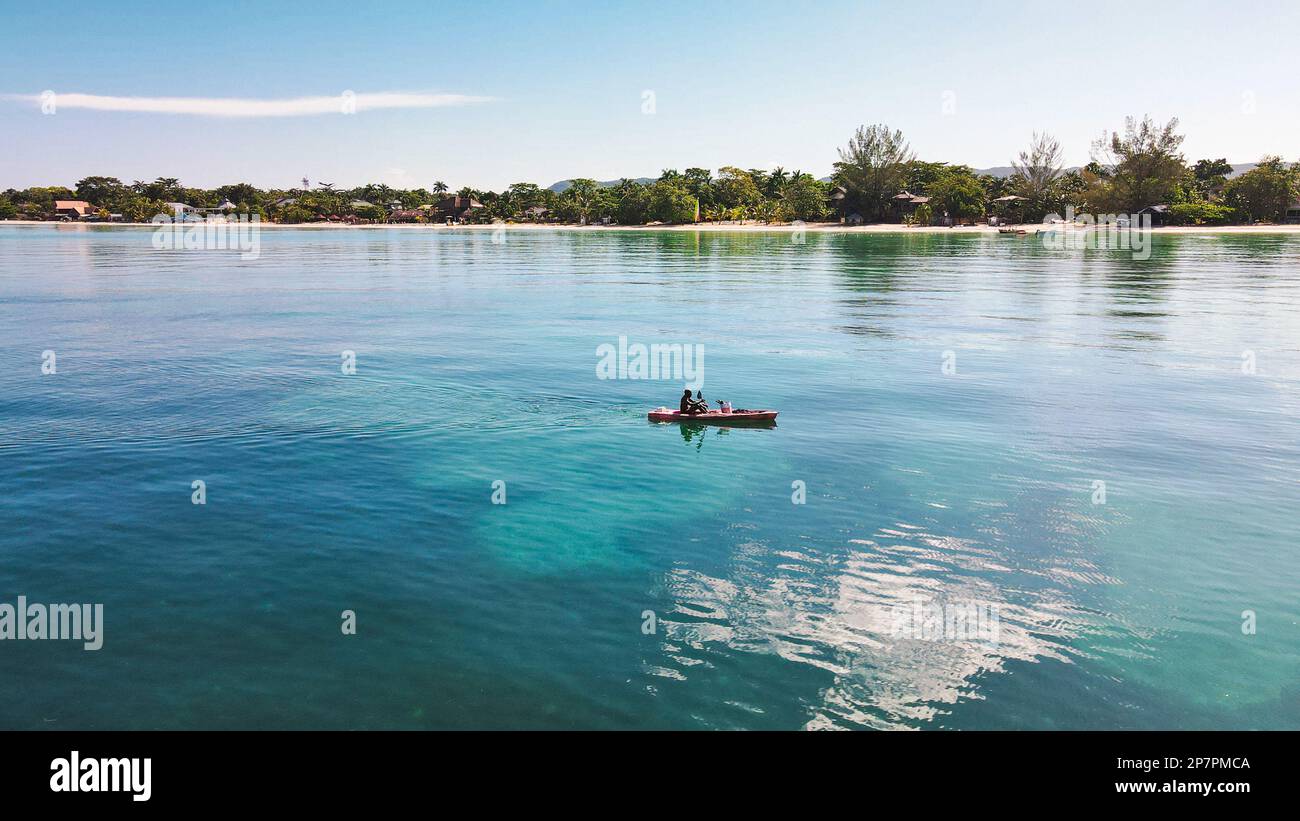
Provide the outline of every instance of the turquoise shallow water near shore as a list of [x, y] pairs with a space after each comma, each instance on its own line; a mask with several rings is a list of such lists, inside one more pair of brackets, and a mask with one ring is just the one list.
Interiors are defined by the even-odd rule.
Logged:
[[[1109, 251], [1048, 251], [1032, 238], [928, 235], [740, 234], [670, 232], [509, 232], [503, 245], [473, 231], [264, 231], [257, 261], [224, 252], [154, 252], [146, 229], [0, 226], [0, 601], [103, 602], [104, 649], [87, 653], [78, 642], [0, 641], [0, 728], [1300, 728], [1300, 240], [1286, 236], [1156, 236], [1151, 260]], [[774, 430], [694, 429], [646, 423], [647, 408], [676, 401], [679, 382], [598, 381], [596, 348], [619, 338], [704, 345], [705, 396], [782, 411]], [[918, 602], [982, 605], [996, 615], [997, 642], [900, 633], [897, 616]], [[357, 612], [358, 635], [341, 635], [340, 611]], [[191, 505], [192, 480], [207, 482], [207, 505]], [[341, 351], [356, 351], [357, 374], [340, 373]], [[41, 374], [42, 351], [56, 351], [57, 374]], [[493, 481], [505, 481], [507, 504], [491, 504]], [[806, 483], [806, 504], [791, 503], [794, 481]], [[1255, 613], [1256, 633], [1242, 634], [1243, 611]]]

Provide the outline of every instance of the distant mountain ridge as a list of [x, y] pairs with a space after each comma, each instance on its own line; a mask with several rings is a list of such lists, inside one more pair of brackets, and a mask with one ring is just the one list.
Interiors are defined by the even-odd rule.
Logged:
[[[563, 180], [552, 184], [546, 189], [557, 193], [561, 193], [569, 188], [573, 182], [571, 180]], [[623, 179], [614, 179], [616, 180], [597, 181], [597, 185], [602, 188], [614, 187], [620, 183]], [[645, 184], [654, 182], [657, 178], [643, 177], [630, 178], [634, 182]]]
[[[974, 169], [974, 173], [978, 175], [988, 174], [997, 178], [1008, 178], [1014, 174], [1014, 168], [1010, 166], [997, 166], [981, 169]], [[1258, 163], [1232, 163], [1232, 171], [1227, 178], [1234, 178], [1255, 168]], [[548, 190], [558, 193], [565, 191], [571, 184], [572, 180], [563, 180], [548, 186]], [[605, 188], [612, 187], [620, 183], [621, 179], [597, 182], [598, 186]], [[654, 182], [657, 178], [649, 177], [636, 177], [631, 179], [635, 182], [646, 184]], [[1080, 166], [1066, 167], [1065, 172], [1082, 170]], [[823, 182], [830, 182], [831, 176], [819, 178]]]

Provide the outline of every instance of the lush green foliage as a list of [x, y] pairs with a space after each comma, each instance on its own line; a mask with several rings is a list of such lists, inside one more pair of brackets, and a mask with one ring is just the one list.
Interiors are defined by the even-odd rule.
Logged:
[[1013, 163], [1014, 173], [1011, 179], [1011, 186], [1017, 196], [1024, 197], [1024, 201], [1019, 204], [1021, 213], [1037, 221], [1060, 204], [1064, 193], [1060, 187], [1063, 171], [1062, 151], [1058, 141], [1049, 135], [1035, 133], [1029, 149], [1021, 152]]
[[956, 221], [972, 221], [986, 213], [986, 201], [984, 189], [977, 178], [967, 166], [959, 166], [947, 170], [930, 185], [927, 191], [930, 200], [929, 204], [934, 213], [945, 215]]
[[856, 211], [869, 221], [881, 220], [889, 215], [891, 204], [889, 200], [905, 186], [914, 156], [900, 130], [891, 130], [883, 124], [859, 127], [847, 147], [839, 150], [840, 160], [835, 163], [834, 181], [843, 189], [844, 197], [842, 207], [846, 213]]
[[1169, 224], [1180, 225], [1224, 225], [1234, 221], [1235, 211], [1232, 207], [1223, 204], [1207, 202], [1186, 202], [1170, 205], [1168, 217]]
[[1215, 160], [1205, 159], [1199, 160], [1191, 169], [1191, 185], [1197, 199], [1207, 200], [1223, 189], [1233, 168], [1223, 157]]
[[1282, 220], [1288, 207], [1296, 198], [1300, 189], [1300, 170], [1283, 162], [1279, 157], [1271, 156], [1265, 158], [1253, 169], [1227, 183], [1224, 192], [1225, 200], [1251, 221], [1262, 221], [1277, 222]]
[[1184, 137], [1176, 132], [1178, 122], [1175, 117], [1161, 127], [1147, 117], [1139, 121], [1131, 117], [1126, 122], [1123, 136], [1116, 132], [1095, 142], [1093, 148], [1102, 169], [1087, 194], [1089, 209], [1098, 212], [1133, 213], [1147, 206], [1172, 201], [1186, 173], [1186, 167], [1179, 149]]
[[[1276, 157], [1267, 157], [1255, 169], [1234, 179], [1226, 159], [1203, 159], [1188, 167], [1179, 151], [1183, 140], [1174, 119], [1163, 125], [1129, 117], [1122, 135], [1116, 131], [1093, 143], [1094, 160], [1081, 170], [1063, 170], [1061, 146], [1051, 135], [1034, 134], [1030, 146], [1011, 161], [1015, 172], [1007, 179], [975, 174], [969, 167], [916, 159], [901, 132], [881, 124], [859, 127], [839, 156], [830, 185], [800, 171], [719, 168], [716, 177], [707, 168], [667, 169], [651, 183], [627, 179], [608, 186], [587, 178], [573, 179], [559, 192], [521, 181], [499, 192], [461, 188], [455, 195], [476, 201], [473, 209], [457, 204], [454, 217], [474, 222], [539, 221], [578, 224], [614, 223], [631, 225], [704, 221], [816, 222], [831, 218], [928, 224], [941, 217], [965, 223], [993, 214], [1005, 220], [1037, 222], [1049, 214], [1064, 216], [1068, 208], [1096, 214], [1131, 213], [1153, 204], [1170, 204], [1169, 220], [1177, 224], [1220, 224], [1234, 220], [1279, 221], [1300, 192], [1300, 171]], [[127, 183], [113, 177], [91, 176], [78, 181], [75, 188], [41, 187], [0, 192], [0, 219], [56, 219], [55, 200], [85, 200], [100, 219], [119, 214], [125, 221], [146, 222], [175, 202], [286, 223], [323, 221], [384, 222], [391, 220], [427, 222], [446, 217], [437, 205], [451, 195], [445, 182], [406, 191], [375, 183], [343, 191], [326, 182], [294, 189], [261, 189], [244, 182], [208, 189], [189, 188], [173, 177]]]
[[779, 217], [788, 217], [806, 222], [813, 222], [825, 219], [828, 213], [826, 194], [826, 186], [808, 174], [797, 174], [780, 189], [781, 193]]

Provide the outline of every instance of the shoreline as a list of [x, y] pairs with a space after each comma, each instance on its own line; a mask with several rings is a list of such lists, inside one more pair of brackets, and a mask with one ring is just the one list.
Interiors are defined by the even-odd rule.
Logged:
[[[807, 233], [856, 234], [926, 234], [999, 235], [1001, 228], [1013, 228], [1031, 235], [1057, 226], [1037, 224], [1002, 226], [909, 226], [898, 224], [879, 224], [852, 226], [835, 223], [810, 223], [800, 226], [792, 224], [714, 223], [631, 225], [587, 225], [532, 223], [518, 223], [447, 225], [440, 223], [411, 223], [352, 225], [339, 223], [282, 223], [260, 222], [259, 227], [269, 229], [334, 230], [464, 230], [477, 231], [502, 229], [509, 231], [658, 231], [724, 233], [791, 233], [801, 230]], [[1152, 227], [1149, 231], [1156, 234], [1300, 234], [1300, 223], [1279, 225], [1169, 226]], [[0, 226], [50, 226], [61, 229], [76, 228], [158, 228], [156, 223], [61, 222], [34, 220], [0, 220]], [[204, 225], [203, 223], [165, 223], [169, 225]]]

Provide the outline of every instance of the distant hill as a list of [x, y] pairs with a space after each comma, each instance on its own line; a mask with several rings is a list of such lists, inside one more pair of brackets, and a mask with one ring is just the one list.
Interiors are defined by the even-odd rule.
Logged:
[[[1014, 174], [1014, 168], [1010, 166], [998, 166], [994, 167], [974, 170], [977, 175], [990, 175], [997, 178], [1008, 178]], [[1068, 171], [1073, 169], [1065, 169]]]
[[[557, 193], [561, 193], [570, 187], [572, 180], [563, 180], [548, 186], [548, 190]], [[619, 179], [614, 180], [598, 181], [597, 183], [599, 187], [606, 188], [618, 185], [623, 180]], [[656, 178], [642, 177], [630, 178], [635, 182], [645, 184], [654, 182]]]

